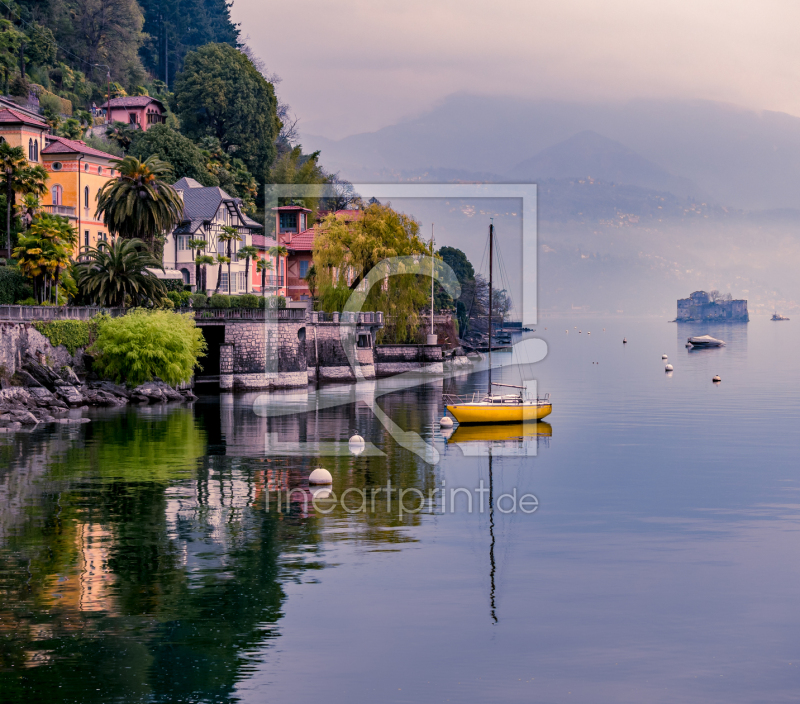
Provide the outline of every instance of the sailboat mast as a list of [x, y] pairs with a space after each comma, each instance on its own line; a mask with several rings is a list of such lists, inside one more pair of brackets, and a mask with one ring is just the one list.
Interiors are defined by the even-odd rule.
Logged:
[[490, 396], [492, 392], [492, 369], [491, 356], [492, 334], [492, 318], [493, 296], [493, 221], [491, 221], [489, 232], [489, 304], [488, 327], [488, 352], [489, 368], [488, 391]]
[[431, 239], [431, 335], [434, 335], [434, 225], [432, 222]]

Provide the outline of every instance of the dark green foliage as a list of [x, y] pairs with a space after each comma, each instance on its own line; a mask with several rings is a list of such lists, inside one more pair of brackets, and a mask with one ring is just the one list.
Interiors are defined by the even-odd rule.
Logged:
[[93, 148], [118, 157], [124, 156], [124, 149], [116, 142], [101, 136], [91, 134], [84, 139], [84, 140], [87, 145]]
[[169, 85], [173, 86], [175, 74], [182, 69], [186, 53], [209, 43], [223, 43], [236, 46], [239, 40], [239, 27], [231, 20], [230, 13], [231, 4], [225, 0], [172, 0], [168, 3], [161, 0], [139, 0], [145, 19], [144, 32], [149, 36], [140, 53], [143, 65], [162, 81], [165, 79], [165, 49], [168, 49]]
[[209, 307], [214, 308], [230, 308], [231, 304], [230, 297], [224, 294], [214, 293], [210, 298], [209, 303]]
[[191, 295], [192, 306], [194, 309], [207, 307], [208, 303], [208, 297], [203, 293], [195, 293]]
[[454, 247], [444, 246], [439, 249], [437, 253], [442, 259], [447, 264], [452, 268], [460, 284], [473, 279], [475, 273], [472, 265], [463, 251]]
[[138, 131], [132, 136], [128, 153], [142, 161], [154, 155], [171, 165], [172, 179], [177, 180], [183, 177], [193, 178], [205, 186], [215, 186], [220, 185], [218, 179], [208, 171], [203, 153], [193, 142], [164, 124], [151, 126], [146, 132]]
[[14, 97], [27, 98], [29, 94], [29, 85], [27, 81], [18, 74], [11, 82], [9, 88], [9, 94]]
[[186, 56], [184, 70], [176, 77], [173, 109], [181, 122], [182, 131], [190, 138], [199, 139], [206, 136], [217, 137], [225, 150], [242, 159], [254, 175], [264, 174], [276, 155], [275, 143], [280, 124], [277, 114], [277, 103], [272, 84], [267, 82], [245, 55], [227, 44], [209, 44]]
[[2, 266], [0, 269], [0, 304], [5, 305], [11, 305], [18, 301], [32, 296], [32, 290], [26, 279], [17, 267], [7, 266]]
[[39, 24], [33, 24], [27, 31], [27, 39], [25, 49], [25, 53], [27, 60], [36, 65], [48, 66], [55, 63], [57, 48], [55, 38], [51, 29]]
[[185, 285], [183, 279], [167, 279], [162, 281], [167, 292], [181, 292], [185, 291]]
[[90, 331], [89, 322], [77, 320], [57, 320], [53, 321], [37, 321], [33, 323], [34, 328], [47, 338], [54, 347], [61, 345], [65, 347], [73, 356], [78, 348], [87, 348], [90, 343]]

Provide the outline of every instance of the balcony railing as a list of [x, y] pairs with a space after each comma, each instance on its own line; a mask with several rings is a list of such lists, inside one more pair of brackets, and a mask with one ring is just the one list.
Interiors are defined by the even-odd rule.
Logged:
[[43, 205], [42, 207], [44, 211], [50, 214], [55, 215], [59, 215], [74, 218], [76, 209], [72, 206], [56, 205]]
[[[265, 284], [268, 289], [271, 287], [273, 288], [277, 287], [278, 288], [283, 287], [284, 283], [284, 277], [281, 275], [265, 275]], [[257, 285], [261, 286], [261, 278], [259, 274], [256, 281]]]

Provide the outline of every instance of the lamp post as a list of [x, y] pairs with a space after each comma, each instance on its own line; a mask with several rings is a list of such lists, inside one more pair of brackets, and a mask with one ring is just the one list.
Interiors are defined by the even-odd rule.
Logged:
[[94, 64], [95, 67], [103, 67], [107, 69], [107, 99], [106, 122], [108, 124], [110, 124], [110, 67], [106, 65], [98, 64]]

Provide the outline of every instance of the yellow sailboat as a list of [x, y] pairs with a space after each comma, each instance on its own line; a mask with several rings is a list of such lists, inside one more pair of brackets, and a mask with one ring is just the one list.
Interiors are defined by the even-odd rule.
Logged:
[[[552, 412], [552, 405], [548, 393], [542, 398], [528, 398], [525, 394], [525, 387], [492, 382], [491, 351], [492, 347], [493, 259], [494, 230], [492, 222], [489, 229], [489, 296], [488, 339], [489, 375], [488, 394], [475, 394], [469, 397], [444, 394], [444, 398], [447, 409], [460, 424], [472, 424], [515, 423], [541, 420]], [[496, 386], [519, 389], [519, 393], [509, 394], [494, 394], [492, 388]]]
[[452, 414], [459, 423], [515, 423], [540, 420], [552, 413], [552, 405], [547, 393], [543, 399], [525, 398], [524, 393], [525, 387], [494, 383], [493, 386], [502, 386], [521, 389], [519, 394], [475, 394], [469, 397], [444, 394], [444, 398], [447, 410]]

